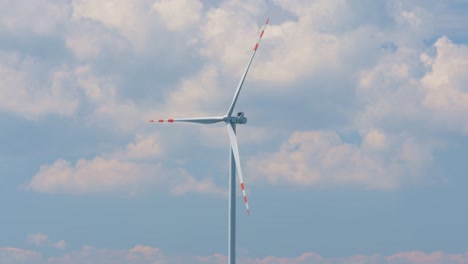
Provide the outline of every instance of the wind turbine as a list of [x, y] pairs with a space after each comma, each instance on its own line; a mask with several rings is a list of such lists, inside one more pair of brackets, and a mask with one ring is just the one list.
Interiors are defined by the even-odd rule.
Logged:
[[[230, 156], [229, 160], [230, 164], [229, 177], [229, 209], [228, 232], [228, 264], [235, 264], [235, 253], [236, 203], [235, 199], [236, 191], [236, 170], [239, 179], [244, 201], [248, 216], [250, 213], [241, 167], [237, 141], [236, 136], [236, 124], [243, 124], [247, 123], [247, 118], [245, 117], [243, 112], [239, 112], [234, 116], [232, 115], [238, 98], [248, 71], [255, 55], [260, 42], [263, 36], [265, 29], [269, 21], [269, 17], [262, 27], [261, 32], [255, 45], [251, 56], [245, 69], [237, 88], [231, 104], [227, 112], [224, 116], [189, 118], [181, 118], [159, 119], [158, 122], [161, 123], [167, 122], [171, 123], [178, 122], [186, 122], [204, 124], [211, 124], [221, 122], [225, 122], [230, 140]], [[153, 120], [149, 120], [149, 122], [156, 122]]]

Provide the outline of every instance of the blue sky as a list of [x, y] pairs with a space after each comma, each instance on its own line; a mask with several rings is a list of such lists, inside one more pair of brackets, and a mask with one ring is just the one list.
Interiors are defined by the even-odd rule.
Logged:
[[255, 0], [251, 1], [227, 0], [209, 1], [187, 0], [37, 0], [7, 0], [0, 3], [0, 199], [0, 263], [225, 263], [227, 250], [227, 201], [229, 140], [223, 125], [200, 126], [192, 124], [150, 124], [149, 119], [219, 115], [225, 113], [265, 18], [271, 18], [235, 110], [245, 112], [249, 122], [238, 128], [238, 141], [252, 216], [247, 216], [238, 192], [238, 263], [325, 263], [468, 263], [467, 207], [468, 105], [468, 2], [464, 0], [440, 1]]

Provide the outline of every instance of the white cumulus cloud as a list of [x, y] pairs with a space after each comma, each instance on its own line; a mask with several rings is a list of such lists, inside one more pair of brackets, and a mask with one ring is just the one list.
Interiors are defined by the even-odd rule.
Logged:
[[[285, 184], [303, 186], [357, 185], [372, 189], [385, 189], [397, 187], [403, 183], [412, 182], [423, 172], [424, 165], [433, 159], [429, 148], [413, 138], [387, 136], [381, 132], [372, 130], [364, 135], [364, 141], [361, 145], [344, 142], [335, 131], [312, 131], [296, 132], [292, 134], [288, 141], [283, 143], [277, 152], [260, 154], [251, 158], [248, 162], [249, 174], [256, 175], [252, 178], [256, 181], [266, 180], [275, 185]], [[392, 147], [387, 149], [389, 142]]]
[[199, 180], [190, 175], [183, 169], [173, 169], [165, 168], [160, 160], [162, 156], [160, 139], [153, 135], [142, 136], [138, 135], [135, 143], [129, 143], [126, 148], [122, 149], [96, 157], [90, 160], [86, 159], [80, 159], [74, 164], [62, 159], [57, 160], [53, 164], [41, 166], [38, 172], [26, 186], [26, 188], [36, 192], [80, 194], [89, 193], [118, 193], [128, 195], [136, 195], [146, 190], [151, 186], [179, 195], [190, 192], [201, 193], [223, 196], [225, 192], [208, 179]]

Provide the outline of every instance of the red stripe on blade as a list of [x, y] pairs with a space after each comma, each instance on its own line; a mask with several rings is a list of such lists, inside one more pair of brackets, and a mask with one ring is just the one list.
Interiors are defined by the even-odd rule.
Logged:
[[257, 42], [254, 48], [255, 52], [257, 49], [259, 44]]
[[260, 35], [260, 37], [261, 39], [264, 33], [264, 30], [263, 29]]
[[241, 189], [244, 190], [244, 183], [241, 183]]
[[165, 121], [163, 119], [159, 119], [158, 122], [160, 122], [160, 123]]
[[270, 19], [269, 17], [266, 22], [266, 24], [268, 24]]
[[247, 203], [247, 198], [248, 197], [244, 196], [244, 202]]
[[149, 120], [149, 122], [154, 122], [154, 120]]
[[174, 119], [168, 119], [168, 122], [173, 123], [174, 121]]

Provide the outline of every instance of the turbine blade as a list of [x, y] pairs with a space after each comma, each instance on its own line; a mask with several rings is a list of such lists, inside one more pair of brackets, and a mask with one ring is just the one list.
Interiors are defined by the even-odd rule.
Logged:
[[[160, 119], [156, 121], [160, 123], [166, 122], [170, 123], [177, 122], [188, 122], [192, 123], [209, 124], [215, 123], [223, 121], [223, 117], [202, 117], [200, 118], [180, 118]], [[149, 120], [149, 122], [153, 122], [151, 123], [157, 122], [154, 120]]]
[[228, 110], [227, 115], [229, 117], [231, 116], [233, 111], [240, 92], [248, 72], [251, 64], [262, 38], [267, 25], [268, 25], [269, 19], [270, 18], [268, 18], [264, 26], [263, 26], [257, 42], [256, 43], [253, 49], [253, 52], [247, 65], [242, 76], [237, 88], [232, 102]]
[[244, 200], [246, 207], [247, 212], [250, 216], [250, 211], [249, 209], [248, 202], [246, 194], [245, 187], [240, 164], [240, 160], [237, 141], [236, 136], [235, 134], [231, 123], [227, 123], [227, 128], [230, 140], [231, 148], [233, 152], [236, 166], [237, 174], [239, 177], [241, 189], [243, 194]]

